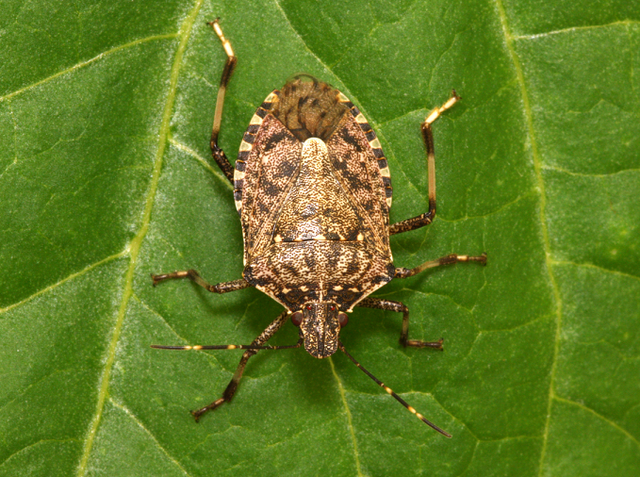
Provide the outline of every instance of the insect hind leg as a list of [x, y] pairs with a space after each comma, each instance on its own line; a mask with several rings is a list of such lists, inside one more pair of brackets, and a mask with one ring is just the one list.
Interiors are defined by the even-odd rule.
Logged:
[[427, 154], [427, 158], [429, 197], [429, 211], [420, 215], [397, 223], [389, 225], [389, 234], [392, 235], [417, 229], [430, 224], [436, 216], [436, 191], [435, 168], [435, 152], [433, 136], [431, 125], [443, 112], [452, 107], [455, 103], [461, 99], [453, 89], [451, 96], [448, 101], [441, 106], [433, 110], [421, 125], [421, 129]]
[[225, 37], [219, 24], [219, 18], [208, 23], [219, 38], [227, 55], [227, 60], [224, 67], [219, 86], [212, 129], [210, 144], [212, 155], [214, 159], [222, 171], [232, 184], [234, 183], [234, 171], [225, 153], [218, 145], [218, 138], [221, 126], [221, 122], [226, 89], [234, 70], [237, 62], [237, 58], [234, 53], [230, 43]]

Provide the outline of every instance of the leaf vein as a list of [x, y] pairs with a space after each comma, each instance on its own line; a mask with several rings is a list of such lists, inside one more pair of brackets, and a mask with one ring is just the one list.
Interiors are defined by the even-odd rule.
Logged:
[[604, 28], [608, 28], [623, 25], [627, 26], [640, 24], [640, 21], [630, 20], [620, 20], [622, 21], [617, 21], [606, 24], [598, 25], [590, 25], [570, 27], [541, 33], [526, 35], [517, 35], [511, 38], [515, 40], [533, 40], [547, 36], [573, 32]]
[[585, 405], [556, 395], [554, 398], [556, 401], [571, 405], [576, 406], [590, 413], [599, 418], [623, 434], [640, 448], [640, 441], [625, 429], [613, 421]]
[[178, 461], [168, 453], [168, 452], [160, 443], [149, 429], [125, 406], [117, 402], [113, 398], [109, 397], [109, 402], [115, 407], [121, 410], [132, 420], [144, 431], [148, 434], [163, 454], [181, 470], [184, 474], [188, 476], [190, 475]]
[[532, 160], [539, 193], [539, 213], [540, 231], [542, 238], [542, 243], [545, 253], [545, 266], [555, 305], [556, 324], [553, 353], [549, 383], [547, 412], [539, 463], [538, 476], [542, 474], [549, 433], [552, 401], [555, 395], [554, 384], [559, 352], [559, 346], [562, 323], [562, 302], [560, 292], [556, 282], [551, 261], [551, 250], [549, 236], [545, 218], [546, 206], [545, 184], [542, 175], [542, 163], [538, 149], [533, 122], [533, 117], [527, 89], [521, 64], [513, 45], [514, 39], [507, 22], [507, 15], [501, 0], [495, 0], [496, 13], [501, 25], [506, 50], [510, 58], [517, 78], [522, 100], [523, 114], [530, 143]]
[[233, 191], [234, 189], [233, 185], [229, 181], [219, 170], [214, 169], [208, 161], [201, 156], [194, 150], [182, 143], [172, 138], [169, 138], [169, 141], [173, 146], [189, 155], [195, 159], [203, 165], [209, 172], [223, 183], [229, 190]]
[[0, 469], [6, 465], [11, 459], [31, 448], [38, 446], [44, 443], [55, 442], [60, 443], [73, 442], [77, 442], [77, 439], [73, 439], [69, 438], [70, 439], [41, 439], [34, 443], [28, 445], [14, 452], [5, 459], [0, 465]]
[[479, 440], [476, 440], [472, 453], [466, 464], [465, 468], [458, 474], [458, 477], [462, 477], [464, 475], [468, 472], [473, 461], [480, 442]]
[[332, 358], [328, 358], [331, 368], [331, 370], [337, 383], [341, 399], [342, 400], [347, 418], [347, 422], [352, 442], [353, 443], [354, 457], [358, 476], [362, 477], [363, 475], [360, 462], [356, 435], [355, 434], [355, 430], [353, 425], [352, 416], [347, 402], [345, 390], [342, 384], [342, 382], [336, 371]]
[[585, 173], [572, 171], [555, 165], [545, 165], [541, 167], [544, 170], [548, 170], [558, 172], [577, 177], [598, 178], [609, 178], [619, 174], [640, 172], [640, 168], [633, 168], [621, 169], [616, 171], [605, 173]]
[[94, 416], [89, 425], [76, 474], [82, 476], [86, 474], [88, 464], [94, 441], [102, 416], [110, 382], [111, 372], [115, 359], [116, 351], [128, 304], [133, 292], [133, 282], [137, 259], [142, 243], [147, 234], [154, 201], [161, 173], [165, 149], [168, 141], [178, 84], [178, 79], [182, 65], [182, 61], [194, 23], [204, 0], [198, 0], [183, 22], [177, 35], [180, 39], [171, 69], [169, 85], [158, 137], [158, 144], [151, 181], [147, 194], [147, 198], [139, 231], [130, 243], [130, 263], [126, 274], [122, 300], [105, 358], [105, 363], [103, 373], [99, 380], [96, 408]]
[[621, 277], [628, 278], [636, 280], [640, 280], [640, 277], [624, 272], [618, 270], [608, 269], [602, 266], [590, 263], [580, 263], [574, 262], [567, 260], [556, 260], [550, 259], [550, 263], [555, 266], [570, 266], [568, 265], [579, 267], [590, 268], [594, 269], [611, 274], [617, 275]]
[[163, 35], [155, 35], [136, 40], [113, 48], [105, 51], [87, 60], [78, 63], [66, 69], [60, 71], [33, 83], [25, 86], [3, 96], [0, 96], [0, 102], [4, 101], [21, 94], [27, 91], [49, 82], [57, 78], [87, 66], [105, 57], [122, 50], [144, 43], [157, 40], [170, 39], [176, 38], [179, 34], [165, 34]]
[[95, 268], [116, 259], [124, 257], [128, 253], [129, 249], [125, 249], [124, 251], [107, 257], [96, 262], [75, 273], [73, 273], [63, 279], [36, 292], [20, 301], [10, 305], [4, 308], [0, 308], [0, 315], [12, 309], [22, 305], [45, 293], [54, 289], [75, 278], [82, 276]]

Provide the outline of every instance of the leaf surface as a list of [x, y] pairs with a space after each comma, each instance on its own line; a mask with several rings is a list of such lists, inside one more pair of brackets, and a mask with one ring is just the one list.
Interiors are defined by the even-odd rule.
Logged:
[[[587, 5], [566, 1], [352, 1], [347, 4], [293, 0], [215, 3], [177, 0], [164, 3], [116, 1], [87, 4], [5, 2], [0, 17], [0, 337], [0, 475], [231, 475], [636, 476], [640, 466], [640, 126], [640, 7], [624, 0], [594, 1]], [[449, 441], [419, 422], [341, 355], [318, 361], [301, 350], [262, 352], [250, 360], [236, 398], [196, 424], [187, 411], [219, 398], [237, 366], [240, 351], [175, 353], [150, 349], [149, 344], [248, 344], [280, 311], [280, 306], [253, 288], [215, 297], [191, 283], [175, 280], [152, 289], [149, 274], [194, 268], [211, 283], [238, 279], [242, 271], [242, 237], [230, 185], [210, 158], [208, 140], [225, 53], [206, 22], [218, 17], [240, 61], [227, 93], [220, 143], [233, 159], [251, 115], [266, 96], [296, 73], [307, 72], [338, 87], [358, 105], [377, 132], [389, 161], [394, 187], [393, 222], [427, 211], [426, 161], [418, 124], [455, 89], [464, 99], [435, 123], [438, 216], [431, 226], [391, 238], [396, 266], [410, 267], [450, 253], [489, 254], [487, 267], [463, 264], [392, 282], [375, 295], [404, 302], [411, 311], [411, 337], [445, 340], [446, 352], [402, 348], [397, 342], [402, 318], [393, 312], [357, 308], [341, 335], [349, 352], [425, 416], [454, 435]], [[294, 344], [298, 331], [289, 323], [272, 341], [276, 344]]]

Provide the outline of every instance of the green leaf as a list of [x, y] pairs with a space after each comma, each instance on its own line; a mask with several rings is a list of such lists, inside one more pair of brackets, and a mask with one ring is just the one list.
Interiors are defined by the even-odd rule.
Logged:
[[[292, 0], [212, 3], [196, 2], [4, 2], [0, 17], [0, 268], [0, 475], [347, 475], [636, 476], [640, 466], [640, 95], [640, 6], [624, 0], [568, 1], [351, 1], [347, 3]], [[262, 352], [250, 360], [235, 400], [195, 423], [188, 412], [219, 397], [237, 367], [240, 351], [178, 353], [151, 349], [150, 344], [248, 344], [280, 311], [280, 306], [254, 288], [216, 297], [189, 282], [171, 281], [152, 289], [149, 274], [195, 267], [210, 283], [238, 279], [242, 271], [242, 237], [230, 186], [210, 158], [208, 140], [225, 53], [206, 22], [218, 17], [238, 56], [238, 66], [228, 91], [220, 143], [233, 158], [252, 113], [267, 95], [294, 74], [305, 71], [337, 86], [361, 108], [379, 136], [389, 160], [395, 190], [392, 222], [414, 216], [427, 210], [426, 160], [418, 126], [431, 109], [445, 102], [454, 87], [464, 99], [434, 124], [439, 214], [432, 226], [391, 238], [396, 266], [411, 267], [449, 253], [488, 254], [488, 265], [463, 264], [391, 283], [375, 295], [404, 302], [411, 309], [411, 336], [420, 339], [445, 338], [446, 352], [402, 348], [397, 342], [402, 318], [396, 313], [357, 308], [341, 336], [349, 352], [429, 419], [454, 435], [449, 441], [417, 420], [340, 354], [318, 361], [301, 350]], [[296, 342], [297, 330], [289, 323], [272, 341], [278, 345]]]

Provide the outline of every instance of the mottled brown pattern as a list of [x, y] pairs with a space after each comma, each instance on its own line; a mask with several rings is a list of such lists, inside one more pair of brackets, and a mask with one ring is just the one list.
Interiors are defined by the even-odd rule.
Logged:
[[[260, 111], [270, 108], [258, 128], [249, 129], [245, 135], [245, 146], [251, 149], [236, 177], [236, 188], [240, 190], [241, 202], [240, 206], [245, 245], [245, 279], [293, 311], [301, 310], [306, 303], [333, 302], [343, 311], [350, 310], [362, 299], [392, 279], [395, 273], [388, 239], [388, 209], [385, 186], [378, 160], [366, 135], [371, 129], [355, 106], [340, 99], [340, 93], [324, 83], [295, 80], [284, 87], [261, 106]], [[367, 131], [355, 119], [360, 118]]]
[[342, 117], [349, 109], [338, 99], [338, 91], [327, 84], [317, 81], [315, 78], [304, 76], [286, 84], [282, 89], [279, 101], [275, 103], [272, 109], [272, 114], [277, 118], [302, 142], [311, 137], [316, 137], [326, 141], [338, 126]]
[[306, 351], [318, 358], [329, 356], [337, 350], [339, 327], [335, 329], [339, 313], [352, 310], [357, 303], [396, 276], [389, 245], [388, 220], [390, 189], [389, 174], [379, 143], [363, 115], [343, 94], [324, 83], [297, 79], [269, 95], [254, 116], [241, 144], [239, 158], [241, 162], [234, 175], [236, 205], [241, 216], [245, 249], [243, 278], [284, 305], [289, 311], [304, 313], [300, 327]]
[[361, 128], [352, 116], [348, 113], [343, 119], [340, 126], [327, 143], [334, 168], [339, 174], [342, 184], [357, 205], [364, 221], [365, 239], [374, 247], [379, 255], [391, 262], [392, 258], [387, 230], [389, 209], [386, 201], [385, 188], [378, 163], [366, 138]]
[[376, 255], [374, 250], [364, 242], [317, 241], [310, 240], [301, 242], [289, 242], [275, 243], [263, 254], [254, 258], [245, 268], [243, 276], [246, 280], [293, 311], [301, 309], [304, 303], [330, 301], [336, 303], [341, 310], [350, 310], [360, 300], [392, 279], [395, 269], [388, 261]]
[[284, 241], [309, 240], [322, 237], [328, 240], [355, 240], [362, 231], [362, 220], [353, 201], [338, 180], [330, 162], [327, 147], [321, 140], [311, 139], [304, 142], [301, 158], [299, 174], [280, 212], [275, 229], [275, 236]]
[[275, 118], [269, 114], [264, 119], [245, 165], [245, 175], [242, 193], [242, 210], [241, 215], [245, 248], [244, 253], [244, 264], [250, 263], [251, 257], [261, 255], [272, 240], [274, 223], [289, 190], [297, 175], [301, 146], [300, 142]]

